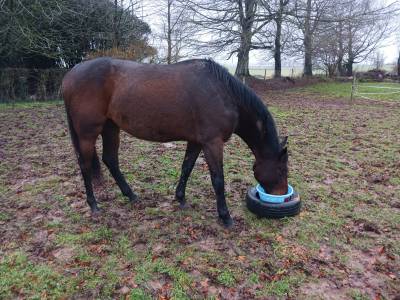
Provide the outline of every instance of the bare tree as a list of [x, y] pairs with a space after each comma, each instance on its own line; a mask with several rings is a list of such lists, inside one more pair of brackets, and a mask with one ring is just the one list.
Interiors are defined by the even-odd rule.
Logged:
[[384, 57], [382, 52], [380, 51], [376, 51], [374, 59], [374, 68], [377, 70], [379, 70], [383, 68], [384, 64]]
[[321, 18], [319, 28], [315, 34], [314, 40], [315, 48], [314, 46], [313, 60], [318, 66], [325, 70], [326, 73], [330, 78], [338, 74], [344, 76], [346, 72], [343, 63], [347, 51], [346, 38], [346, 34], [344, 31], [344, 20], [343, 18], [346, 14], [346, 2], [341, 2], [336, 5], [332, 5], [327, 8], [322, 19]]
[[187, 3], [176, 1], [178, 0], [165, 0], [166, 12], [162, 14], [163, 18], [163, 26], [162, 39], [166, 40], [167, 46], [167, 51], [166, 60], [167, 64], [179, 61], [183, 56], [183, 50], [189, 47], [190, 43], [189, 42], [191, 36], [193, 32], [193, 26], [189, 21], [191, 17], [191, 12], [188, 7]]
[[[324, 11], [318, 20], [319, 24], [313, 34], [313, 42], [312, 53], [313, 61], [323, 66], [327, 73], [331, 76], [336, 74], [352, 76], [353, 71], [353, 64], [364, 60], [379, 47], [382, 41], [386, 39], [390, 34], [393, 28], [391, 18], [396, 7], [392, 5], [386, 6], [382, 3], [370, 0], [344, 0], [334, 5], [327, 3], [324, 7]], [[307, 74], [306, 70], [310, 71], [309, 67], [307, 68], [307, 59], [305, 54], [305, 74]], [[305, 45], [305, 53], [308, 52]]]
[[294, 5], [294, 18], [295, 22], [302, 34], [301, 38], [302, 42], [302, 50], [304, 54], [304, 76], [312, 76], [313, 72], [313, 53], [315, 45], [314, 40], [315, 36], [320, 28], [321, 23], [324, 21], [325, 16], [327, 12], [332, 6], [334, 1], [330, 0], [295, 0]]
[[251, 50], [258, 49], [271, 49], [272, 45], [262, 37], [261, 33], [263, 29], [268, 23], [272, 21], [272, 18], [265, 9], [260, 0], [188, 0], [189, 7], [195, 13], [193, 23], [199, 28], [195, 42], [198, 53], [205, 54], [211, 54], [228, 52], [230, 57], [236, 53], [238, 61], [235, 73], [238, 76], [249, 76], [249, 54]]
[[346, 46], [346, 51], [347, 51], [344, 65], [348, 76], [353, 75], [353, 65], [364, 60], [379, 47], [382, 42], [389, 36], [393, 29], [392, 18], [394, 6], [390, 5], [386, 6], [378, 1], [366, 0], [354, 0], [347, 3], [346, 14], [344, 17], [344, 27]]
[[327, 27], [325, 31], [321, 30], [315, 37], [315, 42], [316, 46], [314, 49], [314, 53], [313, 60], [317, 66], [324, 70], [329, 77], [336, 76], [338, 68], [340, 64], [340, 58], [342, 55], [342, 50], [340, 46], [340, 36], [336, 33], [335, 28], [331, 28]]
[[272, 38], [270, 42], [272, 46], [272, 50], [273, 54], [275, 67], [274, 70], [274, 77], [278, 78], [281, 77], [282, 69], [282, 52], [283, 44], [285, 44], [285, 40], [283, 40], [285, 33], [284, 23], [287, 21], [287, 16], [289, 13], [289, 9], [288, 5], [291, 0], [274, 0], [272, 1], [262, 1], [262, 5], [265, 7], [266, 11], [271, 18], [272, 22], [265, 28], [265, 32], [264, 37], [266, 41]]
[[145, 4], [146, 11], [150, 20], [155, 28], [154, 41], [159, 51], [158, 56], [158, 61], [160, 62], [169, 64], [177, 62], [184, 57], [190, 55], [191, 51], [191, 43], [194, 30], [192, 19], [193, 11], [189, 9], [189, 5], [186, 1], [176, 0], [163, 0], [159, 1], [146, 1]]

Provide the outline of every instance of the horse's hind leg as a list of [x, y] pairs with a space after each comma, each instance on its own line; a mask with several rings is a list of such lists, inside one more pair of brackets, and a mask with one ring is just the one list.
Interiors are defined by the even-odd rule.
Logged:
[[97, 213], [99, 210], [96, 199], [93, 192], [92, 180], [93, 174], [93, 160], [95, 156], [95, 144], [96, 138], [84, 139], [80, 138], [79, 141], [79, 164], [83, 178], [86, 191], [87, 201], [91, 209], [92, 213]]
[[118, 153], [119, 145], [120, 141], [119, 136], [120, 129], [111, 120], [107, 120], [103, 128], [102, 134], [103, 144], [103, 155], [102, 157], [103, 161], [109, 170], [111, 174], [115, 180], [121, 191], [124, 196], [128, 197], [131, 202], [133, 202], [138, 199], [136, 195], [127, 183], [123, 175], [120, 170], [119, 166]]
[[182, 166], [181, 175], [176, 190], [176, 200], [178, 200], [181, 208], [186, 207], [185, 192], [186, 186], [188, 179], [190, 175], [201, 150], [201, 145], [189, 142], [188, 142], [184, 159]]

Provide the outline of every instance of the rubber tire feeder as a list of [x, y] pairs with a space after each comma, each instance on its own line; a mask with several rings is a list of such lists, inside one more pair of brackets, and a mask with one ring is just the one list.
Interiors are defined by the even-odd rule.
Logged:
[[282, 203], [272, 203], [264, 202], [259, 199], [258, 194], [255, 188], [252, 188], [247, 191], [246, 200], [247, 208], [253, 213], [260, 217], [273, 218], [280, 218], [294, 216], [300, 213], [301, 206], [300, 195], [296, 192], [290, 197], [292, 198], [290, 201]]

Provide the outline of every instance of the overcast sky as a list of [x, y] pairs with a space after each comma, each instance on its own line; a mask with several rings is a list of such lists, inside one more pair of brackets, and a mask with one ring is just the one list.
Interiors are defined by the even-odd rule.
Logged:
[[[152, 30], [151, 44], [162, 52], [162, 46], [160, 43], [159, 36], [162, 29], [163, 20], [161, 16], [166, 10], [165, 0], [161, 1], [147, 0], [139, 0], [139, 4], [140, 8], [138, 12], [139, 16], [143, 18], [150, 26]], [[385, 64], [391, 64], [395, 62], [399, 54], [400, 44], [400, 33], [395, 33], [389, 38], [383, 42], [381, 47], [379, 50], [384, 54]], [[250, 51], [250, 66], [255, 67], [272, 66], [274, 62], [272, 58], [268, 61], [266, 58], [268, 57], [267, 50]], [[236, 65], [237, 60], [236, 56], [233, 56], [227, 61], [228, 56], [225, 52], [221, 54], [213, 58], [225, 65]], [[300, 55], [299, 58], [290, 59], [284, 56], [282, 62], [284, 66], [290, 66], [302, 65], [302, 60]], [[383, 0], [388, 4], [396, 2], [400, 4], [400, 0]], [[360, 64], [370, 64], [367, 61]], [[398, 18], [398, 22], [400, 23], [400, 18]]]

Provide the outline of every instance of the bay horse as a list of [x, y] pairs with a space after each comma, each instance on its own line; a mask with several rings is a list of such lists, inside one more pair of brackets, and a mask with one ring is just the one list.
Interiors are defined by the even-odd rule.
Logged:
[[223, 156], [223, 147], [233, 133], [241, 137], [251, 150], [255, 157], [253, 169], [255, 178], [268, 193], [279, 195], [287, 193], [288, 158], [286, 140], [280, 141], [273, 117], [255, 93], [221, 66], [212, 60], [206, 59], [189, 60], [171, 65], [151, 65], [110, 58], [98, 58], [78, 64], [65, 75], [62, 84], [62, 91], [72, 142], [76, 152], [86, 191], [87, 202], [95, 215], [99, 210], [92, 186], [92, 178], [99, 174], [100, 165], [95, 146], [96, 139], [101, 135], [103, 144], [102, 159], [124, 195], [132, 202], [136, 201], [137, 197], [128, 184], [120, 170], [118, 161], [119, 135], [121, 129], [139, 139], [156, 142], [187, 141], [187, 146], [175, 195], [181, 207], [186, 206], [185, 193], [187, 181], [199, 155], [202, 150], [210, 172], [212, 184], [216, 195], [218, 216], [226, 227], [230, 227], [233, 222], [226, 204], [224, 189]]

